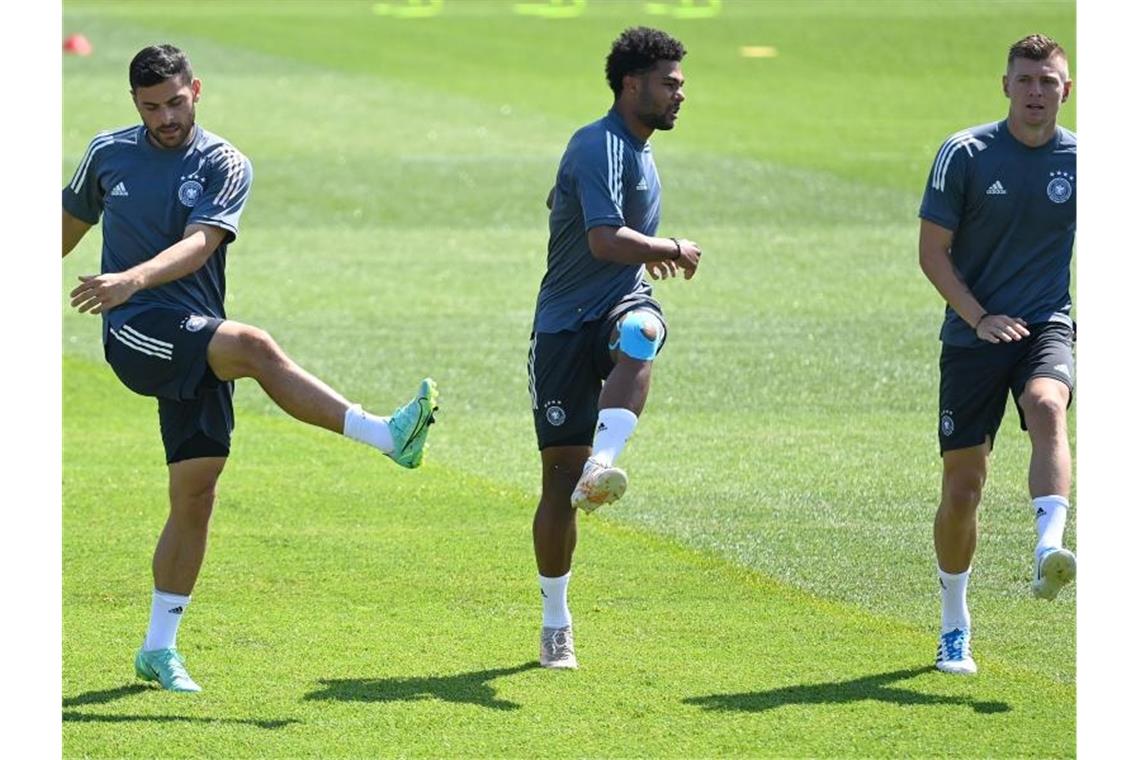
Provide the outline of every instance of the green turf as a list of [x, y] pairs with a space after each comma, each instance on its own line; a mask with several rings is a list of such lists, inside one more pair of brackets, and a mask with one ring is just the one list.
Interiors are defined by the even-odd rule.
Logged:
[[[371, 3], [65, 3], [65, 30], [87, 33], [97, 54], [64, 62], [64, 178], [95, 131], [136, 121], [126, 93], [126, 62], [140, 46], [168, 38], [188, 49], [205, 84], [199, 120], [250, 155], [257, 179], [229, 265], [229, 316], [268, 328], [293, 356], [353, 398], [385, 414], [427, 373], [440, 380], [444, 409], [423, 470], [406, 474], [363, 449], [285, 419], [252, 383], [239, 383], [236, 441], [214, 519], [210, 553], [179, 641], [205, 694], [189, 700], [132, 685], [129, 660], [146, 624], [150, 553], [162, 520], [165, 483], [152, 405], [121, 388], [101, 361], [96, 319], [65, 316], [64, 751], [67, 756], [666, 755], [1074, 755], [1074, 600], [1070, 592], [1050, 606], [1027, 598], [1033, 531], [1023, 486], [1028, 449], [1011, 408], [994, 457], [971, 596], [981, 678], [955, 681], [928, 671], [938, 625], [929, 530], [940, 473], [935, 440], [939, 299], [917, 268], [915, 210], [934, 151], [949, 132], [1003, 115], [999, 83], [1006, 45], [1028, 31], [1045, 30], [1074, 48], [1072, 3], [725, 3], [721, 17], [692, 22], [642, 15], [640, 3], [590, 3], [576, 20], [516, 17], [508, 5], [446, 1], [439, 17], [403, 21], [370, 13]], [[609, 42], [625, 24], [660, 23], [686, 42], [687, 102], [675, 132], [652, 138], [665, 192], [662, 232], [695, 238], [708, 251], [697, 279], [657, 287], [672, 324], [646, 415], [625, 455], [632, 488], [619, 507], [583, 523], [571, 594], [583, 670], [569, 675], [532, 670], [539, 621], [528, 529], [539, 482], [524, 372], [529, 324], [546, 245], [544, 199], [568, 134], [609, 105], [600, 65]], [[97, 264], [97, 233], [64, 262], [64, 287]], [[740, 45], [775, 45], [775, 59], [740, 59]]]

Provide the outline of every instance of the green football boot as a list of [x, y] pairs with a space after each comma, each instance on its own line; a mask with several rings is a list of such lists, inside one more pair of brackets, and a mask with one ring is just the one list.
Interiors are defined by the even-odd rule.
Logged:
[[419, 467], [422, 461], [429, 426], [435, 421], [434, 414], [438, 409], [438, 389], [434, 380], [425, 377], [421, 382], [416, 396], [404, 406], [396, 410], [387, 421], [393, 439], [394, 449], [388, 456], [398, 464], [409, 469]]
[[193, 681], [186, 670], [184, 657], [173, 648], [145, 651], [140, 648], [136, 655], [134, 664], [137, 676], [143, 680], [159, 682], [164, 689], [176, 692], [201, 692], [201, 687]]

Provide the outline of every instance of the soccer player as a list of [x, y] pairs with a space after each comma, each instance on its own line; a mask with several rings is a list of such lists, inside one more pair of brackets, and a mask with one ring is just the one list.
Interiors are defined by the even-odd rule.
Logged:
[[200, 692], [175, 647], [177, 631], [202, 564], [217, 482], [227, 460], [234, 423], [232, 396], [234, 379], [252, 376], [282, 409], [297, 419], [374, 446], [405, 468], [419, 467], [438, 395], [433, 380], [423, 380], [414, 399], [387, 418], [377, 417], [354, 405], [292, 361], [265, 331], [225, 318], [225, 253], [237, 235], [239, 219], [250, 192], [253, 171], [249, 160], [229, 143], [194, 123], [201, 87], [185, 54], [171, 45], [143, 48], [129, 64], [131, 96], [143, 124], [99, 134], [92, 140], [62, 198], [62, 250], [65, 257], [102, 215], [103, 238], [101, 275], [81, 276], [70, 303], [82, 313], [102, 314], [105, 358], [124, 385], [137, 393], [156, 398], [169, 475], [170, 512], [153, 557], [154, 588], [149, 628], [134, 661], [137, 675], [176, 692]]
[[1037, 536], [1031, 590], [1036, 597], [1050, 600], [1076, 576], [1076, 557], [1062, 546], [1071, 476], [1066, 414], [1074, 387], [1074, 338], [1069, 281], [1076, 220], [1076, 135], [1057, 125], [1057, 114], [1071, 92], [1066, 53], [1056, 41], [1036, 33], [1011, 45], [1001, 86], [1010, 103], [1007, 119], [959, 131], [944, 142], [935, 159], [920, 209], [920, 261], [922, 270], [948, 304], [942, 329], [939, 435], [943, 464], [942, 493], [933, 528], [941, 589], [941, 634], [936, 657], [937, 669], [950, 673], [975, 674], [970, 642], [971, 622], [965, 596], [977, 538], [977, 512], [986, 478], [989, 455], [1011, 392], [1032, 446], [1027, 482], [1036, 518]]
[[607, 115], [577, 131], [568, 142], [547, 202], [549, 214], [548, 266], [539, 290], [528, 361], [531, 400], [543, 470], [542, 494], [533, 522], [533, 539], [543, 603], [543, 620], [540, 638], [540, 665], [550, 668], [577, 668], [567, 590], [577, 533], [576, 516], [622, 497], [628, 476], [613, 464], [636, 426], [648, 394], [652, 364], [666, 337], [665, 317], [644, 276], [647, 268], [655, 279], [674, 276], [679, 268], [688, 280], [696, 273], [702, 250], [690, 240], [655, 236], [660, 216], [660, 185], [648, 140], [655, 130], [672, 130], [684, 99], [680, 62], [686, 52], [682, 44], [662, 31], [642, 27], [626, 29], [614, 43], [606, 61], [606, 76], [615, 99]]

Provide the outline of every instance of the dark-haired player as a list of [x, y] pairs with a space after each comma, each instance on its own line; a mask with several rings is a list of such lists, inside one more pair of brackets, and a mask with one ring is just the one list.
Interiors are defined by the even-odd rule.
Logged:
[[203, 560], [217, 481], [227, 460], [234, 421], [232, 401], [233, 379], [252, 376], [282, 409], [297, 419], [377, 447], [403, 467], [418, 467], [438, 396], [433, 380], [423, 380], [415, 398], [388, 418], [376, 417], [355, 406], [290, 359], [264, 330], [225, 319], [225, 258], [250, 191], [253, 170], [248, 159], [228, 142], [195, 124], [195, 113], [202, 87], [184, 53], [169, 44], [144, 48], [129, 66], [130, 93], [143, 124], [99, 134], [91, 142], [62, 197], [63, 256], [102, 218], [103, 240], [101, 274], [81, 277], [70, 301], [79, 311], [102, 315], [105, 358], [119, 378], [131, 390], [157, 399], [160, 428], [169, 470], [170, 512], [153, 557], [154, 591], [149, 629], [135, 660], [136, 674], [174, 691], [199, 691], [175, 647], [177, 631]]
[[655, 278], [673, 276], [679, 267], [687, 280], [696, 272], [702, 250], [690, 240], [656, 236], [660, 212], [660, 185], [648, 140], [654, 131], [673, 129], [683, 100], [682, 44], [662, 31], [642, 27], [626, 29], [614, 43], [606, 61], [606, 76], [615, 100], [608, 114], [574, 133], [563, 156], [547, 204], [550, 209], [547, 269], [539, 290], [528, 362], [532, 408], [543, 467], [542, 494], [532, 526], [543, 608], [539, 663], [550, 668], [577, 668], [567, 590], [577, 534], [576, 515], [620, 498], [627, 486], [627, 475], [613, 464], [635, 428], [648, 394], [652, 364], [666, 338], [666, 320], [644, 276], [647, 268]]

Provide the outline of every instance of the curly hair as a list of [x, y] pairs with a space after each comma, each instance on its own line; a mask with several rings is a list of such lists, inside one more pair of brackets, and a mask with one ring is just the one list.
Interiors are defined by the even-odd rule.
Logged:
[[1040, 34], [1032, 34], [1014, 43], [1009, 49], [1007, 61], [1007, 65], [1012, 65], [1015, 58], [1022, 58], [1035, 61], [1046, 61], [1056, 55], [1067, 61], [1067, 54], [1058, 42], [1048, 36]]
[[625, 30], [615, 41], [606, 60], [606, 76], [608, 83], [616, 98], [621, 94], [623, 77], [628, 74], [639, 74], [649, 70], [658, 62], [664, 60], [680, 62], [687, 52], [681, 42], [662, 31], [646, 27], [632, 27]]
[[156, 85], [174, 77], [184, 77], [186, 82], [193, 80], [193, 71], [189, 60], [185, 53], [173, 45], [165, 44], [147, 47], [138, 52], [129, 65], [129, 79], [132, 93], [140, 87], [148, 87]]

